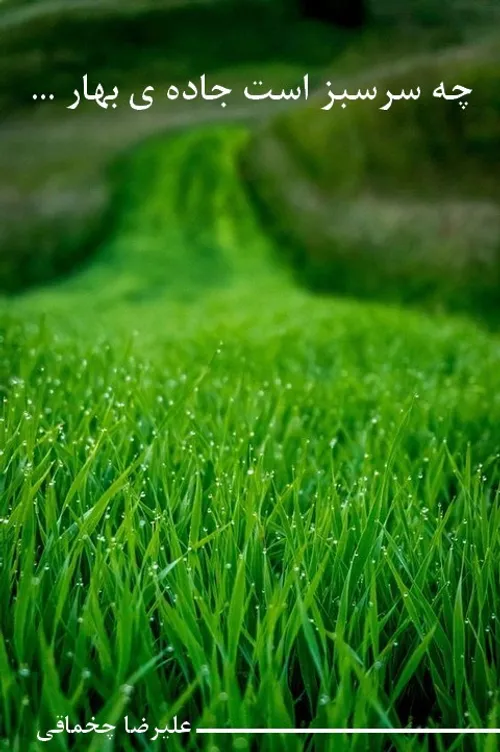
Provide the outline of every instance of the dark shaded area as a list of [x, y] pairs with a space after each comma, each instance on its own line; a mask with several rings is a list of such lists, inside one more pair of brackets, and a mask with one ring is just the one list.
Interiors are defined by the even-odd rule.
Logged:
[[300, 9], [304, 17], [347, 28], [359, 28], [363, 26], [366, 21], [367, 15], [367, 9], [365, 0], [299, 0]]
[[500, 324], [499, 296], [500, 284], [500, 273], [497, 269], [486, 281], [483, 274], [460, 287], [450, 283], [445, 291], [435, 278], [415, 275], [403, 281], [396, 276], [388, 280], [387, 271], [383, 264], [372, 263], [367, 269], [366, 260], [347, 255], [332, 256], [322, 259], [310, 254], [310, 248], [295, 236], [290, 226], [282, 222], [270, 203], [263, 200], [258, 187], [254, 181], [248, 164], [243, 156], [241, 164], [242, 177], [246, 180], [249, 193], [259, 214], [263, 227], [276, 241], [276, 248], [280, 248], [280, 259], [290, 266], [296, 283], [318, 295], [329, 297], [333, 290], [337, 297], [369, 301], [382, 298], [388, 303], [424, 309], [431, 313], [442, 313], [444, 309], [457, 313], [466, 313], [477, 319], [484, 325], [496, 330]]
[[397, 704], [397, 716], [403, 725], [408, 724], [409, 726], [426, 728], [430, 726], [434, 723], [437, 726], [442, 725], [442, 720], [436, 710], [438, 706], [436, 693], [430, 670], [424, 670], [420, 678], [418, 675], [409, 682]]
[[97, 206], [91, 205], [88, 209], [84, 207], [77, 213], [62, 212], [59, 216], [37, 217], [36, 207], [31, 209], [30, 222], [24, 224], [24, 232], [10, 233], [7, 218], [3, 219], [3, 226], [7, 228], [0, 250], [0, 291], [5, 294], [15, 294], [26, 290], [35, 285], [48, 284], [71, 273], [78, 266], [82, 266], [93, 257], [93, 253], [103, 236], [113, 226], [114, 214], [114, 206], [104, 200]]

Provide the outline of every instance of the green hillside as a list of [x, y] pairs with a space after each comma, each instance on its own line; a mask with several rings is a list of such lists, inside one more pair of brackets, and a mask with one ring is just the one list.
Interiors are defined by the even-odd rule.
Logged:
[[[243, 171], [275, 232], [286, 239], [283, 246], [297, 249], [292, 256], [298, 275], [315, 289], [408, 302], [423, 302], [497, 316], [500, 305], [500, 197], [497, 166], [500, 162], [500, 86], [498, 37], [494, 37], [478, 46], [402, 60], [396, 68], [388, 66], [345, 80], [333, 78], [332, 89], [341, 95], [347, 83], [350, 94], [378, 89], [378, 101], [350, 101], [344, 111], [338, 102], [329, 112], [321, 109], [329, 103], [328, 89], [314, 97], [308, 107], [282, 116], [256, 135], [243, 160]], [[432, 93], [443, 80], [449, 93], [457, 83], [472, 90], [465, 112], [456, 103], [436, 99]], [[389, 101], [386, 92], [416, 91], [420, 87], [421, 99], [394, 103], [388, 111], [379, 109]]]
[[[350, 128], [325, 112], [333, 145], [353, 134], [366, 149], [337, 148], [344, 161], [335, 172], [326, 145], [324, 162], [310, 146], [321, 139], [306, 111], [257, 128], [247, 110], [227, 123], [214, 113], [173, 121], [169, 113], [135, 126], [124, 118], [106, 127], [86, 114], [69, 126], [41, 112], [0, 130], [1, 200], [14, 188], [18, 219], [4, 209], [2, 226], [25, 245], [21, 264], [4, 243], [1, 249], [15, 284], [0, 299], [0, 717], [0, 743], [6, 749], [35, 752], [46, 749], [127, 752], [134, 750], [262, 750], [266, 752], [396, 752], [494, 751], [500, 712], [499, 558], [500, 554], [500, 341], [496, 332], [465, 316], [409, 310], [392, 303], [314, 294], [304, 283], [313, 268], [320, 228], [312, 225], [306, 239], [299, 234], [311, 217], [307, 201], [289, 210], [290, 177], [299, 190], [313, 175], [314, 191], [299, 195], [313, 201], [318, 190], [352, 201], [361, 182], [371, 178], [377, 198], [390, 194], [408, 175], [385, 147], [382, 124], [374, 115], [364, 141], [366, 110], [358, 120], [349, 108]], [[440, 118], [430, 106], [421, 108], [421, 129], [414, 129], [418, 116], [386, 116], [384, 130], [412, 165], [410, 186], [425, 186]], [[485, 109], [481, 118], [454, 111], [448, 124], [470, 122], [466, 141], [477, 145], [465, 166], [481, 200], [495, 203], [496, 110]], [[381, 729], [381, 734], [196, 734], [195, 729]], [[370, 46], [387, 58], [371, 31], [338, 55], [338, 72], [351, 76]], [[48, 734], [60, 716], [85, 728], [89, 721], [117, 726], [112, 735]], [[105, 216], [84, 259], [68, 232], [100, 217]], [[192, 734], [152, 740], [154, 728], [172, 727], [174, 716], [191, 724]], [[39, 246], [28, 235], [41, 216], [64, 217], [60, 235], [49, 221]], [[420, 734], [419, 729], [491, 729], [491, 734]], [[463, 147], [462, 131], [441, 151], [450, 164]], [[287, 218], [291, 241], [267, 225], [270, 215]], [[273, 149], [264, 163], [264, 147], [278, 142], [284, 171], [278, 181]], [[264, 59], [259, 70], [273, 81], [286, 75]], [[125, 731], [124, 716], [136, 730], [145, 717], [150, 731], [135, 736]], [[91, 210], [85, 200], [103, 185], [102, 201]], [[309, 263], [299, 271], [290, 263], [303, 248]], [[64, 260], [64, 237], [70, 254], [64, 276], [54, 259]], [[483, 126], [488, 158], [478, 163]], [[284, 69], [291, 79], [300, 69], [297, 59]], [[451, 182], [445, 163], [439, 175], [447, 189]], [[415, 159], [410, 131], [424, 157]], [[234, 77], [248, 76], [248, 59]], [[442, 201], [436, 186], [427, 201]]]

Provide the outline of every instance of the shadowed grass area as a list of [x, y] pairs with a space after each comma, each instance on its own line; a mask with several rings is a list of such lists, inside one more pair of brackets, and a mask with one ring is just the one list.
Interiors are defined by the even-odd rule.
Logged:
[[[484, 46], [402, 62], [396, 70], [374, 71], [354, 79], [350, 92], [378, 89], [377, 102], [350, 102], [344, 111], [337, 103], [331, 111], [320, 110], [330, 102], [326, 91], [322, 99], [319, 94], [307, 108], [282, 116], [255, 137], [243, 160], [243, 171], [275, 232], [284, 239], [283, 248], [296, 248], [292, 261], [300, 278], [317, 290], [444, 306], [497, 317], [500, 303], [500, 196], [496, 166], [500, 161], [500, 79], [498, 73], [498, 46], [495, 40]], [[431, 95], [442, 80], [449, 93], [457, 83], [473, 90], [465, 113], [456, 102], [440, 101]], [[379, 110], [388, 100], [385, 92], [417, 91], [418, 86], [422, 93], [418, 102], [395, 102], [389, 111]], [[333, 90], [343, 92], [343, 81]]]

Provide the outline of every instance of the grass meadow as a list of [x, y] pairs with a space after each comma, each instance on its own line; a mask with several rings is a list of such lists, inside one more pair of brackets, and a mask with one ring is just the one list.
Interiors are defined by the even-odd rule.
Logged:
[[[375, 304], [315, 296], [296, 286], [262, 227], [239, 174], [238, 155], [248, 136], [245, 128], [211, 127], [153, 140], [136, 150], [120, 167], [120, 191], [108, 236], [95, 259], [76, 275], [2, 303], [1, 331], [0, 502], [0, 718], [4, 749], [173, 750], [397, 750], [401, 752], [497, 749], [496, 736], [421, 736], [414, 728], [497, 728], [500, 714], [500, 462], [500, 345], [497, 335], [468, 319]], [[165, 726], [176, 715], [194, 727], [377, 727], [388, 732], [377, 736], [176, 736], [152, 742], [149, 734], [133, 737], [122, 730], [125, 714], [133, 725]], [[57, 736], [47, 745], [35, 739], [67, 714], [72, 724], [95, 721], [117, 725], [113, 738]], [[391, 735], [390, 728], [408, 728], [408, 735]]]

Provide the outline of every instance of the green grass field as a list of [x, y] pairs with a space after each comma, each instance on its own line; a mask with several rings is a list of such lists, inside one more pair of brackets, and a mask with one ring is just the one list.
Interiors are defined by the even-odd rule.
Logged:
[[[121, 189], [107, 239], [94, 260], [75, 276], [2, 303], [0, 455], [0, 633], [1, 732], [6, 750], [250, 749], [280, 750], [497, 750], [495, 736], [308, 736], [216, 737], [191, 735], [155, 741], [125, 734], [122, 717], [163, 727], [176, 714], [194, 727], [498, 727], [500, 710], [500, 498], [500, 341], [467, 318], [437, 317], [381, 305], [316, 297], [297, 287], [262, 228], [238, 172], [239, 154], [248, 137], [246, 128], [212, 127], [151, 141], [133, 153], [120, 169]], [[55, 736], [49, 745], [35, 740], [64, 716], [84, 725], [91, 718], [117, 725], [115, 738]]]

